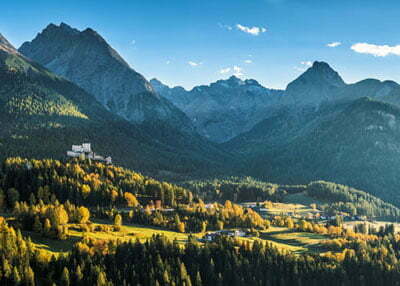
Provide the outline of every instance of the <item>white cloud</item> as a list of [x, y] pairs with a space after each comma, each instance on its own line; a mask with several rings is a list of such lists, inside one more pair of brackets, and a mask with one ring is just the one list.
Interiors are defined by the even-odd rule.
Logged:
[[231, 70], [231, 68], [227, 67], [229, 68], [224, 68], [219, 71], [220, 75], [221, 74], [229, 73]]
[[267, 31], [267, 29], [263, 27], [259, 27], [253, 26], [255, 27], [248, 27], [237, 23], [236, 28], [239, 30], [246, 33], [250, 34], [254, 36], [258, 36], [261, 33], [263, 33]]
[[249, 64], [253, 63], [253, 61], [249, 59], [248, 59], [244, 61], [244, 63]]
[[325, 46], [332, 48], [334, 48], [339, 46], [343, 43], [339, 42], [333, 42], [329, 43]]
[[366, 54], [370, 54], [376, 57], [384, 57], [390, 55], [395, 55], [400, 56], [400, 45], [393, 46], [385, 45], [379, 45], [364, 43], [357, 43], [353, 45], [352, 44], [351, 49], [354, 51], [358, 53]]
[[305, 72], [307, 69], [308, 68], [312, 66], [312, 62], [310, 61], [304, 61], [300, 62], [300, 64], [302, 66], [295, 66], [294, 69], [299, 72]]
[[193, 67], [196, 67], [202, 65], [202, 62], [196, 63], [198, 62], [189, 61], [188, 64]]
[[242, 68], [238, 66], [234, 66], [233, 69], [234, 73], [232, 74], [236, 76], [236, 77], [240, 77], [244, 75], [243, 73], [243, 69]]
[[310, 61], [304, 61], [300, 62], [300, 64], [306, 66], [311, 67], [312, 66], [312, 62]]
[[223, 29], [225, 29], [230, 31], [234, 28], [232, 26], [220, 23], [218, 23], [218, 26]]

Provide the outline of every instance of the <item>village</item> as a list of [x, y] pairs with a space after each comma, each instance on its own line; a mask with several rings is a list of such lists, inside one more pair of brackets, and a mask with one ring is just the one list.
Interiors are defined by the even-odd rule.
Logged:
[[[289, 204], [266, 202], [251, 202], [249, 203], [240, 203], [242, 207], [251, 209], [256, 212], [265, 219], [272, 219], [277, 216], [284, 217], [290, 217], [296, 220], [306, 220], [324, 224], [338, 219], [342, 222], [349, 225], [349, 226], [356, 222], [363, 222], [376, 223], [373, 219], [366, 216], [351, 216], [346, 213], [339, 213], [335, 215], [330, 215], [315, 208], [307, 208], [306, 206], [298, 204]], [[231, 230], [223, 230], [208, 232], [198, 241], [205, 242], [210, 242], [222, 236], [235, 237], [253, 237], [255, 234], [246, 229], [233, 229]], [[212, 204], [207, 204], [206, 207], [212, 207]], [[289, 205], [293, 208], [288, 208]]]

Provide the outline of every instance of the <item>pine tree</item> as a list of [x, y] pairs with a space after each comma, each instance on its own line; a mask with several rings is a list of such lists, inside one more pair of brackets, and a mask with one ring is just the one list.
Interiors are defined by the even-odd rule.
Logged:
[[83, 273], [82, 273], [80, 265], [77, 265], [75, 273], [76, 278], [77, 282], [80, 282], [83, 278]]
[[194, 286], [202, 286], [202, 281], [201, 277], [200, 272], [197, 272], [195, 281]]
[[35, 276], [33, 271], [31, 267], [27, 266], [29, 267], [26, 267], [25, 272], [25, 284], [29, 286], [34, 286], [35, 284], [35, 278], [34, 278]]
[[15, 285], [19, 285], [21, 282], [21, 277], [17, 267], [15, 265], [13, 268], [12, 277], [11, 277], [14, 284]]
[[43, 231], [43, 227], [38, 216], [35, 216], [34, 224], [33, 226], [33, 230], [38, 233], [41, 233]]
[[102, 270], [98, 275], [97, 279], [97, 283], [95, 284], [98, 286], [106, 286], [107, 284], [107, 280], [106, 275]]
[[61, 285], [65, 286], [69, 286], [70, 284], [70, 275], [68, 270], [65, 266], [62, 272], [60, 280], [61, 284]]
[[49, 235], [51, 231], [51, 224], [49, 219], [47, 218], [46, 218], [44, 223], [43, 230], [43, 231], [45, 235]]

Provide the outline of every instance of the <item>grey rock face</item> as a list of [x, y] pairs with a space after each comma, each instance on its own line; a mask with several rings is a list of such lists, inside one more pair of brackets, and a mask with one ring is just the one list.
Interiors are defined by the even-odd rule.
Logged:
[[288, 103], [298, 105], [318, 105], [323, 102], [331, 99], [336, 90], [346, 86], [346, 84], [336, 71], [334, 71], [326, 62], [316, 62], [310, 68], [296, 79], [287, 85], [286, 92], [288, 96]]
[[207, 86], [198, 86], [189, 91], [181, 87], [170, 88], [154, 78], [151, 83], [157, 92], [168, 99], [187, 114], [191, 118], [199, 133], [215, 142], [224, 142], [238, 135], [251, 129], [255, 124], [269, 116], [271, 110], [281, 99], [284, 92], [280, 90], [274, 90], [268, 89], [262, 86], [255, 80], [242, 80], [233, 76], [226, 80], [220, 80]]
[[134, 123], [142, 123], [146, 121], [161, 120], [170, 123], [179, 129], [186, 130], [191, 130], [190, 120], [178, 109], [155, 92], [149, 82], [140, 74], [133, 70], [115, 50], [96, 32], [89, 28], [81, 32], [63, 23], [58, 26], [51, 24], [39, 34], [33, 41], [24, 43], [19, 50], [24, 55], [40, 63], [55, 73], [64, 77], [73, 82], [95, 96], [97, 100], [114, 113]]
[[8, 41], [1, 33], [0, 35], [0, 50], [2, 50], [8, 53], [17, 53], [17, 51]]

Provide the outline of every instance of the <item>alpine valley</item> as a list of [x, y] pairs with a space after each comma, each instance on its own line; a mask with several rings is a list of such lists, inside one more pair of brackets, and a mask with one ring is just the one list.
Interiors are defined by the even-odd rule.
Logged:
[[2, 125], [0, 142], [3, 158], [15, 155], [42, 158], [48, 157], [61, 158], [69, 146], [75, 142], [90, 141], [99, 152], [111, 155], [115, 162], [162, 178], [166, 176], [176, 181], [193, 178], [221, 177], [230, 175], [250, 176], [277, 183], [303, 184], [315, 180], [327, 180], [353, 186], [400, 205], [399, 181], [400, 153], [400, 87], [396, 82], [368, 79], [349, 85], [326, 62], [316, 62], [282, 91], [266, 88], [253, 79], [243, 80], [235, 76], [188, 90], [178, 86], [171, 88], [156, 79], [148, 81], [136, 71], [95, 31], [89, 28], [81, 31], [62, 23], [58, 25], [50, 24], [31, 41], [25, 43], [17, 50], [1, 36], [1, 107]]
[[[307, 285], [348, 286], [400, 285], [400, 85], [393, 81], [367, 79], [349, 84], [326, 61], [304, 62], [308, 68], [281, 90], [264, 87], [261, 79], [244, 79], [238, 66], [222, 69], [237, 75], [188, 89], [166, 85], [169, 74], [149, 80], [142, 75], [147, 73], [137, 60], [134, 68], [121, 55], [100, 33], [91, 28], [80, 30], [62, 23], [48, 25], [31, 40], [24, 42], [18, 50], [0, 33], [0, 285], [125, 286], [303, 286]], [[166, 34], [162, 34], [159, 20], [166, 15], [158, 6], [180, 8], [172, 1], [154, 6], [150, 1], [139, 1], [142, 9], [126, 18], [120, 9], [114, 24], [117, 1], [98, 1], [86, 5], [81, 1], [75, 11], [85, 11], [90, 19], [99, 3], [109, 8], [100, 27], [112, 28], [124, 21], [126, 25], [113, 31], [121, 38], [120, 30], [141, 31], [141, 39], [147, 43], [157, 40], [153, 53], [179, 53], [174, 32], [186, 41], [192, 38], [206, 39], [210, 34], [188, 33], [196, 24], [206, 29], [208, 21], [176, 26], [182, 16], [168, 13]], [[261, 35], [266, 33], [276, 40], [276, 33], [262, 26], [227, 25], [220, 23], [218, 33], [234, 43], [252, 38], [254, 47], [266, 43]], [[168, 73], [179, 71], [178, 81], [186, 85], [188, 74], [180, 73], [179, 61], [168, 60]], [[372, 44], [377, 57], [384, 53], [399, 54], [399, 46], [379, 48]], [[184, 63], [194, 74], [207, 64], [189, 61]], [[152, 13], [144, 29], [136, 27], [146, 13]], [[290, 1], [263, 1], [274, 7]], [[324, 46], [324, 50], [340, 46], [338, 41]], [[208, 1], [188, 1], [193, 5], [208, 5]], [[371, 45], [361, 43], [361, 53], [371, 49]], [[128, 10], [135, 1], [125, 1], [123, 8]], [[224, 53], [228, 58], [230, 52], [224, 40]], [[65, 13], [61, 8], [44, 14]], [[7, 1], [1, 7], [13, 6], [15, 1]], [[207, 9], [201, 9], [202, 19], [207, 17]], [[231, 1], [233, 5], [253, 1]], [[212, 7], [223, 1], [209, 1]], [[195, 17], [192, 7], [187, 17]], [[191, 52], [200, 47], [189, 46]], [[167, 33], [169, 42], [162, 41]], [[146, 63], [154, 58], [142, 58]]]

